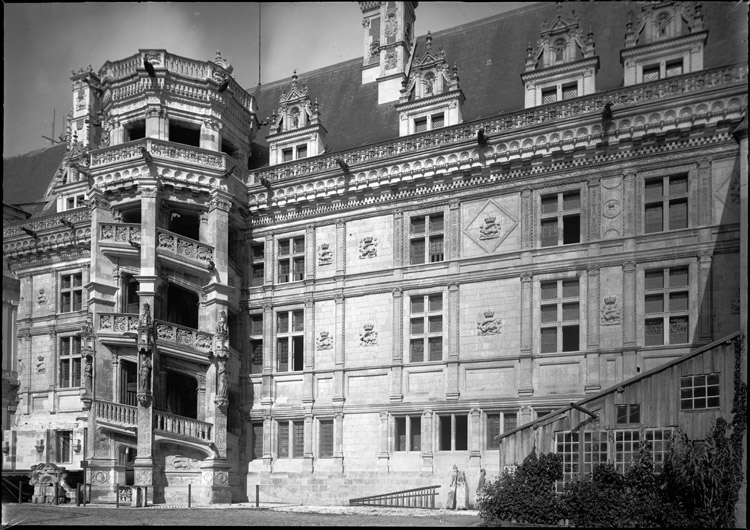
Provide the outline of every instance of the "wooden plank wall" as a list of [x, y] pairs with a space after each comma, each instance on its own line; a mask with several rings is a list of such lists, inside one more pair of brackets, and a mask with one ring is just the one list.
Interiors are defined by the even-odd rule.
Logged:
[[[593, 420], [587, 415], [575, 409], [570, 409], [536, 425], [532, 424], [503, 439], [500, 448], [500, 466], [520, 464], [535, 446], [538, 454], [554, 452], [554, 432], [569, 431], [577, 428], [583, 423], [586, 430], [616, 430], [616, 405], [641, 403], [640, 428], [681, 427], [691, 440], [704, 439], [709, 432], [715, 419], [722, 416], [730, 422], [734, 387], [734, 341], [728, 340], [717, 344], [674, 365], [620, 386], [621, 392], [614, 387], [584, 403], [584, 408], [598, 414], [599, 420]], [[680, 376], [698, 374], [720, 373], [720, 408], [697, 411], [680, 411]], [[630, 424], [619, 428], [635, 428]]]

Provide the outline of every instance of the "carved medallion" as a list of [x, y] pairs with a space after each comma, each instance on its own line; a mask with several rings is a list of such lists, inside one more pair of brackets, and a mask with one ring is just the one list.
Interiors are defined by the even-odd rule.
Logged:
[[477, 322], [477, 327], [480, 336], [495, 335], [500, 334], [502, 327], [502, 320], [494, 317], [494, 310], [488, 308], [484, 313], [484, 319]]
[[329, 247], [330, 247], [329, 243], [322, 243], [318, 250], [318, 265], [321, 266], [332, 264], [333, 254]]
[[376, 257], [377, 255], [378, 238], [371, 236], [366, 236], [360, 241], [359, 246], [359, 255], [360, 259]]
[[365, 347], [370, 346], [374, 346], [378, 344], [378, 332], [374, 330], [374, 324], [368, 323], [363, 325], [363, 332], [360, 332], [360, 345]]
[[323, 350], [329, 350], [333, 347], [332, 343], [332, 339], [328, 331], [321, 331], [316, 341], [316, 350], [320, 351]]
[[495, 251], [515, 228], [519, 222], [516, 219], [494, 201], [489, 200], [467, 224], [464, 230], [464, 234], [488, 253]]
[[605, 202], [602, 209], [602, 214], [608, 218], [612, 218], [616, 217], [620, 214], [621, 210], [619, 201], [615, 200], [616, 199], [612, 199]]
[[601, 323], [604, 325], [612, 325], [621, 323], [622, 318], [620, 309], [618, 306], [618, 298], [614, 295], [608, 295], [603, 298], [603, 304], [601, 310]]

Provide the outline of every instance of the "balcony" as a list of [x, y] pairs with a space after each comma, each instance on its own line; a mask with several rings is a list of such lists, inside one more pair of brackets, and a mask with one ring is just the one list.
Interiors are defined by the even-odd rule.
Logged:
[[[205, 359], [208, 353], [213, 348], [213, 334], [155, 319], [154, 324], [155, 339], [158, 345], [163, 347], [170, 351], [180, 351], [198, 354], [201, 359]], [[99, 315], [98, 336], [101, 342], [107, 344], [134, 345], [134, 338], [131, 333], [137, 332], [140, 318], [138, 314], [130, 313], [108, 313]]]
[[141, 224], [112, 223], [99, 223], [99, 234], [98, 241], [103, 253], [109, 256], [137, 256], [139, 253], [139, 249], [141, 241]]
[[97, 400], [94, 404], [94, 416], [97, 423], [113, 431], [130, 435], [134, 435], [137, 429], [138, 417], [138, 407], [110, 402]]
[[205, 443], [209, 443], [213, 441], [213, 425], [209, 423], [190, 418], [175, 415], [163, 412], [154, 411], [154, 432], [169, 437], [185, 438], [198, 440]]
[[171, 263], [169, 264], [180, 269], [185, 269], [187, 264], [189, 272], [200, 272], [205, 273], [213, 268], [214, 248], [199, 241], [159, 228], [156, 232], [156, 255]]

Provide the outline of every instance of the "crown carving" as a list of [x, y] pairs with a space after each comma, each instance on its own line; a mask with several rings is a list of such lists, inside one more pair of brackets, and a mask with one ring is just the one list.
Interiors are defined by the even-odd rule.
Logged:
[[373, 330], [374, 328], [374, 324], [370, 323], [367, 323], [363, 325], [365, 331], [369, 332]]
[[485, 218], [485, 223], [488, 224], [494, 224], [496, 220], [496, 216], [488, 216], [486, 217]]
[[326, 250], [329, 248], [329, 243], [322, 243], [321, 245], [321, 249]]
[[610, 305], [616, 304], [617, 300], [617, 297], [613, 295], [607, 295], [609, 296], [605, 296], [604, 299], [605, 304]]
[[329, 332], [327, 331], [321, 331], [320, 333], [320, 337], [323, 339], [327, 338], [329, 336]]
[[485, 318], [489, 319], [494, 317], [494, 310], [490, 309], [488, 309], [484, 311], [484, 314]]

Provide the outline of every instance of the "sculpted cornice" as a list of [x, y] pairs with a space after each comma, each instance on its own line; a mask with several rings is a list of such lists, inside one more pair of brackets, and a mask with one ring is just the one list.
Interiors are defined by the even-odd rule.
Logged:
[[90, 223], [90, 212], [88, 207], [83, 207], [73, 210], [69, 210], [64, 212], [46, 216], [4, 223], [3, 232], [3, 241], [19, 236], [23, 238], [30, 238], [27, 232], [23, 231], [22, 227], [35, 232], [40, 233], [46, 230], [54, 230], [59, 231], [65, 225], [64, 220], [70, 223]]
[[598, 56], [593, 57], [570, 63], [566, 63], [558, 66], [549, 67], [522, 73], [521, 78], [523, 82], [531, 81], [560, 74], [582, 72], [591, 68], [598, 68], [599, 64], [599, 60]]
[[34, 268], [45, 267], [63, 262], [71, 262], [83, 259], [90, 259], [90, 241], [87, 241], [76, 248], [63, 249], [55, 249], [51, 253], [49, 250], [42, 255], [30, 254], [15, 256], [6, 256], [9, 266], [16, 271], [21, 271]]
[[621, 59], [625, 59], [634, 56], [645, 54], [654, 51], [693, 45], [700, 43], [705, 44], [708, 34], [708, 30], [699, 32], [671, 39], [642, 45], [624, 49], [620, 53]]

